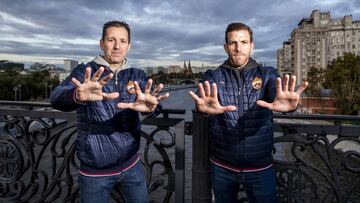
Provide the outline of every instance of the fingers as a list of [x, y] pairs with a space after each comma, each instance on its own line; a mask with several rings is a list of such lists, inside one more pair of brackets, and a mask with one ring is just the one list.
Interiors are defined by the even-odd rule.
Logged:
[[91, 68], [90, 67], [86, 67], [85, 72], [84, 84], [85, 83], [86, 83], [90, 81], [91, 72]]
[[141, 90], [137, 81], [134, 82], [135, 90], [136, 95], [138, 95], [142, 94]]
[[158, 96], [157, 99], [159, 101], [163, 100], [169, 97], [169, 93], [166, 93], [166, 94]]
[[290, 92], [294, 92], [296, 83], [296, 76], [291, 76], [290, 81], [290, 85], [289, 90]]
[[199, 82], [198, 87], [199, 94], [201, 98], [205, 98], [205, 93], [204, 88], [201, 82], [200, 84]]
[[113, 78], [113, 73], [110, 73], [110, 74], [106, 76], [100, 80], [99, 81], [100, 85], [104, 86], [105, 84]]
[[[98, 81], [100, 77], [104, 71], [104, 67], [100, 66], [98, 70], [96, 71], [91, 79], [92, 82], [94, 82]], [[89, 68], [85, 69], [88, 70], [88, 69]]]
[[163, 88], [163, 84], [160, 83], [154, 90], [152, 94], [150, 95], [154, 96], [158, 96], [157, 95]]
[[80, 87], [81, 85], [80, 81], [79, 81], [75, 78], [71, 78], [71, 82], [75, 85], [76, 88]]
[[283, 89], [282, 87], [283, 91], [288, 91], [289, 89], [289, 76], [287, 73], [283, 78]]
[[282, 87], [281, 78], [277, 78], [276, 83], [276, 95], [280, 95], [282, 92]]
[[211, 97], [213, 98], [217, 98], [218, 93], [217, 88], [217, 87], [216, 83], [212, 83], [211, 87], [212, 86], [211, 90], [212, 89], [211, 93], [210, 94]]
[[150, 94], [150, 92], [153, 81], [152, 79], [149, 79], [146, 84], [145, 90], [144, 93], [146, 94]]
[[211, 93], [210, 86], [209, 82], [207, 81], [204, 82], [205, 90], [205, 96], [208, 97], [209, 97]]
[[307, 88], [308, 84], [308, 82], [303, 82], [299, 87], [297, 91], [296, 91], [299, 95]]
[[193, 100], [197, 101], [197, 100], [201, 99], [194, 93], [195, 92], [189, 91], [190, 96], [194, 99]]

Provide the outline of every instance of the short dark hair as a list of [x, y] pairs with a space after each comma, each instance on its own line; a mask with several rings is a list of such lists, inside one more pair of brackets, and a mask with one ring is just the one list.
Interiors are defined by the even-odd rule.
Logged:
[[227, 27], [227, 28], [225, 32], [225, 43], [228, 44], [228, 37], [227, 35], [229, 32], [243, 30], [247, 30], [249, 32], [250, 38], [250, 42], [253, 42], [253, 33], [250, 27], [245, 24], [241, 23], [230, 23]]
[[130, 26], [126, 23], [123, 21], [110, 21], [106, 23], [103, 26], [102, 36], [102, 40], [104, 40], [106, 32], [106, 29], [110, 27], [117, 27], [121, 28], [122, 27], [126, 29], [127, 30], [129, 43], [130, 43]]

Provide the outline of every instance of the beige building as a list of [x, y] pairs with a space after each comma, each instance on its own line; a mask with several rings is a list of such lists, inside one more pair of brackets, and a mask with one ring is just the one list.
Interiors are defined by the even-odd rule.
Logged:
[[[360, 55], [360, 21], [354, 21], [351, 15], [347, 15], [339, 19], [331, 19], [329, 11], [323, 12], [317, 10], [313, 10], [310, 18], [304, 18], [298, 23], [298, 27], [293, 30], [291, 34], [291, 39], [288, 41], [283, 43], [283, 48], [278, 50], [278, 68], [282, 74], [283, 69], [285, 73], [292, 73], [301, 79], [297, 81], [299, 82], [307, 78], [307, 73], [311, 67], [321, 68], [326, 69], [329, 63], [338, 57], [343, 56], [345, 52], [349, 52]], [[290, 46], [291, 52], [291, 71], [287, 72], [286, 59], [288, 57], [286, 51]]]
[[284, 42], [283, 43], [283, 47], [282, 49], [278, 49], [277, 54], [277, 68], [279, 71], [281, 75], [288, 74], [294, 74], [292, 67], [292, 57], [291, 52], [292, 54], [291, 45], [291, 41], [289, 40]]
[[166, 72], [167, 74], [174, 73], [182, 73], [184, 71], [182, 67], [181, 69], [181, 66], [177, 65], [170, 65], [170, 67], [169, 65], [167, 69], [166, 67]]

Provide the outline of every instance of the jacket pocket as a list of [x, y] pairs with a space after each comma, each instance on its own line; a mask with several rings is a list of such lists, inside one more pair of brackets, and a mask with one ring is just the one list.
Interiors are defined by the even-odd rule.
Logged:
[[139, 142], [131, 134], [126, 132], [124, 133], [115, 132], [109, 135], [102, 134], [94, 135], [88, 135], [88, 139], [86, 141], [86, 145], [84, 149], [85, 153], [83, 154], [84, 156], [82, 160], [87, 165], [94, 168], [105, 168], [110, 167], [116, 165], [120, 165], [128, 159], [128, 152], [133, 150], [138, 151]]

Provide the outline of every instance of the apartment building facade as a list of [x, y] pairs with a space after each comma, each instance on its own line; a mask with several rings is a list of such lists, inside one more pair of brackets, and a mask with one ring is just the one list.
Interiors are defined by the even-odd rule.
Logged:
[[[282, 74], [287, 73], [293, 74], [300, 78], [298, 82], [306, 80], [308, 71], [312, 67], [326, 69], [329, 63], [335, 59], [344, 55], [345, 52], [348, 52], [360, 55], [360, 21], [354, 21], [351, 15], [346, 15], [342, 18], [338, 19], [331, 19], [330, 12], [328, 11], [322, 12], [318, 10], [314, 10], [310, 16], [310, 18], [304, 18], [298, 23], [298, 27], [293, 30], [291, 34], [291, 38], [287, 41], [283, 43], [283, 47], [278, 50], [278, 69]], [[290, 56], [286, 50], [289, 50], [289, 46], [291, 51]]]

